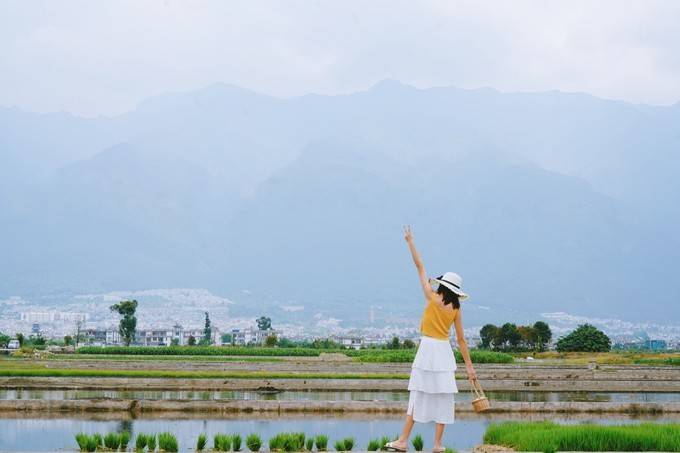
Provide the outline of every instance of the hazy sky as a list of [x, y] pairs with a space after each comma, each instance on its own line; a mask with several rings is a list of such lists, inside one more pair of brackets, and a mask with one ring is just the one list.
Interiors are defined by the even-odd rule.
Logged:
[[670, 104], [680, 101], [680, 0], [604, 1], [369, 1], [152, 1], [60, 1], [0, 0], [0, 105], [13, 105], [36, 111], [64, 110], [83, 115], [114, 114], [132, 109], [139, 100], [162, 92], [194, 89], [217, 82], [230, 83], [277, 96], [291, 96], [313, 92], [331, 94], [362, 90], [387, 77], [420, 87], [450, 85], [468, 88], [490, 86], [503, 91], [558, 89], [591, 93], [601, 97], [654, 104]]

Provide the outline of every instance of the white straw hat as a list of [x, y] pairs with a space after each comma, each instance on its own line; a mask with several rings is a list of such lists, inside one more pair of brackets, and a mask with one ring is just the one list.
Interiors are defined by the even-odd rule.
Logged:
[[450, 272], [446, 272], [445, 274], [439, 277], [435, 278], [430, 278], [429, 280], [431, 284], [437, 283], [442, 285], [446, 287], [459, 296], [459, 300], [462, 301], [468, 298], [468, 295], [462, 291], [462, 278], [456, 273]]

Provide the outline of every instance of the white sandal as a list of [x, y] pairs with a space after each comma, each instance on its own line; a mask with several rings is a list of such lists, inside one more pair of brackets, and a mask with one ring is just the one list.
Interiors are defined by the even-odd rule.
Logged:
[[401, 452], [403, 453], [407, 451], [405, 448], [403, 448], [395, 446], [395, 441], [390, 442], [386, 443], [384, 447], [389, 450], [394, 451]]

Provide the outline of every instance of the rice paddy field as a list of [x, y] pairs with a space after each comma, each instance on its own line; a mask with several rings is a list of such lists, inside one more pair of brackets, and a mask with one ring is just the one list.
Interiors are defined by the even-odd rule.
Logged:
[[[283, 355], [290, 349], [262, 348], [179, 348], [158, 356], [149, 353], [160, 348], [118, 348], [111, 351], [90, 348], [78, 353], [16, 357], [0, 356], [0, 451], [80, 451], [76, 436], [89, 449], [96, 434], [113, 446], [127, 432], [130, 436], [127, 447], [132, 452], [139, 435], [162, 439], [169, 450], [194, 451], [203, 433], [207, 449], [214, 447], [215, 436], [225, 436], [218, 444], [241, 437], [242, 450], [248, 450], [246, 438], [259, 435], [262, 451], [270, 451], [269, 440], [285, 433], [304, 433], [307, 439], [327, 435], [327, 449], [365, 450], [399, 433], [407, 400], [406, 383], [414, 350], [346, 351], [295, 350], [294, 355]], [[548, 451], [568, 449], [572, 451], [680, 451], [676, 433], [680, 431], [680, 369], [673, 354], [536, 354], [531, 361], [524, 356], [475, 351], [478, 375], [496, 412], [481, 414], [472, 413], [464, 368], [458, 370], [457, 422], [446, 430], [445, 444], [458, 451], [469, 451], [484, 442], [523, 451]], [[417, 424], [415, 434], [421, 434], [425, 450], [431, 447], [431, 426]]]

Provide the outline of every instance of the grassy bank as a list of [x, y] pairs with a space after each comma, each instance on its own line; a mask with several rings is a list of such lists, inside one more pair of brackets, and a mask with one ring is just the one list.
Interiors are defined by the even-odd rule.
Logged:
[[[346, 353], [351, 357], [353, 357], [362, 362], [381, 362], [404, 363], [408, 363], [412, 362], [416, 354], [415, 350], [359, 350]], [[509, 363], [513, 362], [513, 357], [508, 354], [498, 352], [479, 350], [471, 350], [470, 355], [473, 363]], [[454, 351], [457, 363], [463, 363], [463, 358], [459, 351]]]
[[0, 368], [0, 377], [78, 377], [155, 378], [200, 379], [408, 379], [409, 375], [400, 373], [304, 373], [282, 372], [252, 371], [243, 372], [237, 371], [185, 371], [163, 370], [116, 370], [94, 369], [61, 369], [39, 368]]
[[[317, 357], [322, 353], [342, 353], [360, 362], [409, 363], [415, 358], [416, 349], [400, 350], [378, 349], [350, 350], [342, 349], [282, 348], [215, 346], [171, 346], [169, 347], [83, 347], [78, 349], [77, 354], [84, 357], [91, 356], [101, 357], [106, 356], [122, 356], [133, 357], [137, 356], [166, 357], [180, 356], [225, 357], [238, 357], [242, 356], [259, 357]], [[497, 352], [478, 350], [472, 350], [470, 353], [473, 363], [510, 363], [514, 360], [511, 355]], [[455, 351], [457, 361], [462, 362], [462, 357], [459, 351]]]
[[519, 451], [676, 451], [680, 451], [680, 424], [657, 424], [649, 423], [630, 425], [609, 426], [595, 425], [561, 425], [550, 422], [508, 422], [489, 425], [484, 436], [485, 443], [500, 445], [511, 447]]
[[665, 352], [661, 353], [645, 352], [615, 351], [603, 353], [583, 352], [575, 352], [561, 353], [554, 351], [548, 351], [539, 353], [512, 353], [513, 357], [520, 358], [531, 356], [542, 361], [566, 364], [579, 365], [584, 365], [590, 362], [593, 362], [604, 365], [630, 365], [635, 364], [658, 365], [680, 365], [680, 353], [671, 353]]
[[150, 347], [137, 346], [127, 347], [107, 347], [88, 346], [77, 349], [77, 354], [114, 355], [143, 356], [176, 356], [180, 355], [187, 356], [254, 356], [293, 357], [317, 357], [323, 352], [345, 352], [342, 350], [325, 350], [309, 348], [276, 348], [254, 347], [222, 346], [172, 346]]

